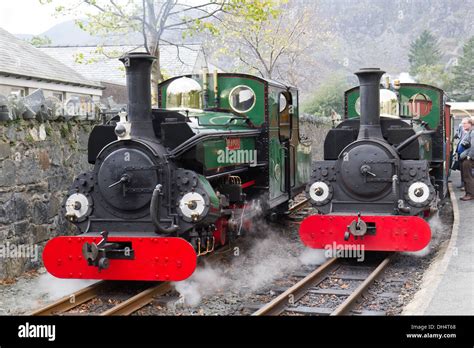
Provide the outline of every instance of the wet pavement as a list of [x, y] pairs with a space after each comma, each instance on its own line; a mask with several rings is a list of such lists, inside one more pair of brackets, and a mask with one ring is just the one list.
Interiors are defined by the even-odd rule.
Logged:
[[446, 264], [444, 273], [441, 276], [436, 288], [434, 290], [433, 297], [422, 314], [429, 315], [474, 315], [474, 200], [465, 202], [458, 199], [465, 194], [457, 186], [460, 182], [459, 172], [452, 173], [452, 181], [453, 193], [455, 197], [453, 201], [454, 221], [451, 241], [446, 251], [444, 258]]

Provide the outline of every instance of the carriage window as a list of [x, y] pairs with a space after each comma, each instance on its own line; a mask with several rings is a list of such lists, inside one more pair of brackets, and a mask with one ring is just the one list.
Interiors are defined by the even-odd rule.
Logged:
[[200, 85], [196, 80], [186, 77], [182, 77], [175, 80], [170, 83], [167, 89], [167, 97], [166, 104], [167, 108], [172, 109], [196, 109], [198, 110], [202, 108], [202, 89]]
[[15, 88], [11, 90], [11, 94], [15, 95], [19, 97], [25, 97], [25, 89], [23, 88]]
[[279, 111], [280, 113], [284, 111], [286, 109], [288, 102], [287, 104], [287, 100], [283, 93], [280, 93], [279, 102]]
[[[394, 92], [387, 89], [380, 89], [380, 115], [387, 117], [394, 117], [399, 118], [399, 113], [398, 100], [397, 96]], [[355, 109], [358, 115], [360, 115], [360, 96], [356, 101], [355, 105]]]
[[387, 89], [381, 89], [380, 92], [380, 112], [381, 116], [394, 117], [399, 117], [399, 113], [398, 100], [396, 93]]
[[280, 141], [288, 140], [291, 136], [291, 117], [289, 109], [289, 98], [291, 98], [291, 95], [284, 93], [280, 93], [279, 96], [279, 125]]
[[240, 85], [242, 86], [237, 86], [233, 88], [229, 95], [229, 103], [231, 107], [235, 112], [240, 113], [245, 113], [251, 110], [254, 106], [256, 102], [256, 97], [254, 91], [250, 88], [246, 86]]

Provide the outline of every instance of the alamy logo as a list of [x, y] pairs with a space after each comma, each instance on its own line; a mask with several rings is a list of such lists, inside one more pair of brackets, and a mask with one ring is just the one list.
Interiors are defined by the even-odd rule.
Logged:
[[40, 325], [30, 324], [27, 322], [23, 325], [19, 325], [18, 330], [18, 337], [23, 338], [46, 338], [50, 341], [55, 341], [55, 325]]
[[16, 245], [8, 242], [5, 244], [0, 244], [0, 258], [29, 258], [33, 261], [37, 261], [39, 252], [38, 251], [38, 245]]
[[239, 149], [233, 150], [226, 148], [223, 150], [221, 149], [217, 151], [217, 162], [221, 164], [241, 164], [248, 163], [251, 167], [255, 167], [257, 164], [257, 150], [247, 150]]
[[365, 249], [364, 245], [349, 245], [351, 244], [344, 245], [333, 242], [332, 244], [328, 244], [324, 246], [325, 252], [325, 258], [332, 258], [334, 257], [339, 258], [356, 258], [358, 262], [363, 262], [365, 258]]

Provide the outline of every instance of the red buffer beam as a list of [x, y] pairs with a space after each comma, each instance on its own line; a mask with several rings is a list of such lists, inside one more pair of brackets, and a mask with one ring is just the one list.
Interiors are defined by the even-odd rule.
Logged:
[[355, 238], [355, 236], [351, 234], [348, 239], [346, 233], [349, 229], [349, 225], [358, 219], [358, 217], [353, 215], [314, 215], [307, 218], [301, 223], [299, 233], [302, 241], [307, 247], [318, 249], [327, 249], [336, 246], [341, 246], [364, 247], [364, 250], [373, 251], [417, 251], [422, 249], [427, 246], [431, 238], [431, 232], [429, 224], [422, 218], [414, 216], [362, 216], [360, 219], [371, 229], [364, 236]]
[[131, 250], [133, 250], [133, 259], [110, 259], [110, 264], [108, 268], [99, 270], [98, 266], [90, 266], [83, 255], [83, 247], [85, 243], [93, 243], [97, 244], [103, 239], [99, 236], [90, 236], [81, 235], [77, 236], [63, 236], [52, 239], [46, 244], [43, 254], [44, 264], [49, 273], [58, 278], [70, 278], [116, 280], [166, 281], [178, 281], [186, 279], [194, 272], [197, 262], [197, 255], [191, 244], [182, 238], [172, 237], [130, 237], [109, 236], [108, 243], [121, 242], [131, 243]]

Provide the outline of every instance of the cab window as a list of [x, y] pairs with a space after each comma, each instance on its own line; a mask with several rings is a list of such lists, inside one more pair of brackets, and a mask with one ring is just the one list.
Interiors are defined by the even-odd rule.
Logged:
[[233, 88], [229, 95], [229, 102], [231, 109], [237, 113], [247, 113], [255, 106], [256, 100], [255, 92], [248, 86], [241, 85]]
[[291, 94], [287, 92], [281, 92], [279, 95], [279, 108], [278, 106], [279, 114], [279, 127], [280, 141], [284, 141], [290, 139], [291, 135], [291, 116], [290, 112], [291, 106]]

